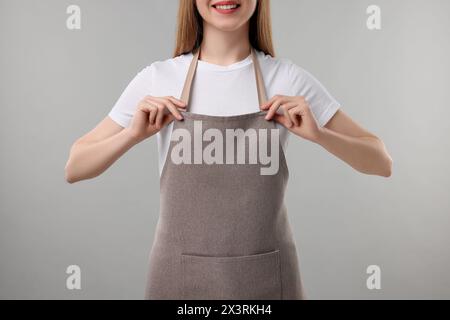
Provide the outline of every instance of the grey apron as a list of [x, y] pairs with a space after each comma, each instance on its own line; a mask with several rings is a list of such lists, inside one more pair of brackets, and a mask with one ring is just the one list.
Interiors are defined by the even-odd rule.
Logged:
[[[189, 133], [193, 138], [200, 122], [203, 133], [210, 128], [225, 135], [228, 129], [253, 129], [269, 133], [276, 129], [275, 122], [264, 120], [265, 111], [233, 116], [212, 116], [183, 112], [184, 121], [174, 121], [170, 145], [160, 179], [160, 213], [149, 258], [149, 269], [145, 297], [151, 299], [304, 299], [296, 249], [284, 201], [285, 190], [289, 174], [282, 148], [278, 142], [277, 149], [270, 152], [278, 152], [279, 166], [277, 174], [261, 175], [261, 162], [252, 165], [249, 161], [243, 163], [238, 152], [234, 152], [234, 162], [210, 163], [195, 161], [197, 155], [187, 154], [192, 163], [173, 161], [172, 154], [179, 146], [181, 139], [172, 139], [175, 131]], [[187, 74], [181, 98], [187, 104], [200, 52], [196, 49]], [[260, 68], [254, 48], [251, 50], [260, 105], [267, 99]], [[205, 147], [212, 142], [202, 141], [200, 147], [194, 138], [187, 142], [192, 149]], [[247, 150], [251, 150], [250, 140], [243, 137]], [[245, 154], [247, 160], [251, 157]]]

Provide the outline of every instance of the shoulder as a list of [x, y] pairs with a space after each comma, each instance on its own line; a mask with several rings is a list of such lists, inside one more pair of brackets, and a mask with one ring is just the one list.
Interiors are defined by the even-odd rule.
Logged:
[[178, 90], [178, 86], [182, 83], [183, 76], [187, 71], [189, 64], [191, 54], [185, 54], [176, 57], [159, 60], [155, 60], [148, 65], [146, 65], [140, 68], [132, 82], [134, 86], [151, 89], [151, 94], [156, 95], [166, 95], [173, 94], [166, 91], [172, 88], [172, 90]]
[[187, 54], [183, 54], [175, 57], [164, 59], [154, 61], [149, 65], [145, 66], [141, 71], [142, 73], [149, 74], [170, 74], [174, 72], [179, 73], [180, 69], [183, 70], [189, 66], [189, 63], [192, 58], [192, 52]]
[[311, 75], [309, 72], [289, 58], [283, 57], [273, 57], [261, 51], [257, 51], [258, 55], [258, 61], [260, 62], [261, 68], [264, 73], [268, 75], [277, 75], [277, 78], [281, 76], [285, 79], [289, 81], [297, 81], [300, 79], [308, 79]]

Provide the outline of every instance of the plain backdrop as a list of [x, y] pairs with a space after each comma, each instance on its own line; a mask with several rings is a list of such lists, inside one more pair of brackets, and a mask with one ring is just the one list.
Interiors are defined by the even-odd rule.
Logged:
[[[316, 76], [342, 105], [344, 111], [383, 140], [394, 160], [393, 174], [389, 179], [359, 173], [318, 145], [291, 136], [287, 154], [290, 176], [286, 201], [298, 249], [302, 275], [308, 299], [437, 299], [450, 298], [449, 215], [450, 163], [449, 159], [450, 73], [450, 2], [446, 0], [342, 0], [272, 0], [274, 38], [277, 56], [290, 59]], [[159, 189], [156, 142], [154, 137], [134, 147], [102, 175], [92, 180], [69, 184], [64, 181], [64, 168], [71, 144], [105, 117], [130, 80], [144, 67], [155, 61], [170, 58], [173, 52], [178, 1], [172, 0], [72, 0], [0, 0], [0, 148], [0, 298], [7, 299], [143, 299], [148, 259], [159, 211]], [[66, 290], [66, 267], [73, 264], [82, 269], [82, 290]], [[66, 28], [67, 6], [77, 4], [82, 10], [82, 30], [70, 30]], [[381, 7], [382, 29], [373, 31], [366, 27], [367, 7], [373, 4]], [[377, 264], [381, 269], [381, 290], [368, 290], [366, 267]]]

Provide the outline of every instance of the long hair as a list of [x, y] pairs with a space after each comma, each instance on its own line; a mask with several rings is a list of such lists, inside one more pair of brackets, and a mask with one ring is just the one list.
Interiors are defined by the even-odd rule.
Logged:
[[[196, 7], [195, 0], [180, 0], [179, 5], [177, 23], [176, 44], [173, 57], [193, 51], [199, 47], [203, 38], [203, 20]], [[250, 19], [249, 34], [249, 39], [250, 43], [254, 48], [274, 57], [275, 55], [272, 39], [272, 32], [270, 10], [270, 0], [257, 0], [257, 6], [254, 13]]]

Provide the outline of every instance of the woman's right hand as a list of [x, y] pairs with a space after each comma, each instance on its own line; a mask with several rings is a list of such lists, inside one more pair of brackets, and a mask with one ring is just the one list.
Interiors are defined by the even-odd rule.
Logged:
[[182, 116], [179, 110], [185, 110], [186, 104], [179, 100], [173, 97], [157, 97], [147, 96], [139, 103], [130, 125], [124, 128], [108, 116], [107, 116], [93, 129], [78, 139], [71, 147], [69, 157], [65, 167], [65, 180], [70, 183], [95, 177], [101, 174], [129, 149], [136, 144], [154, 134], [166, 125], [175, 119], [183, 120]]
[[148, 95], [141, 100], [133, 117], [130, 127], [128, 128], [130, 133], [137, 142], [144, 140], [158, 132], [165, 126], [175, 119], [180, 120], [184, 120], [179, 109], [184, 110], [186, 109], [186, 103], [172, 96], [158, 97], [154, 97]]

